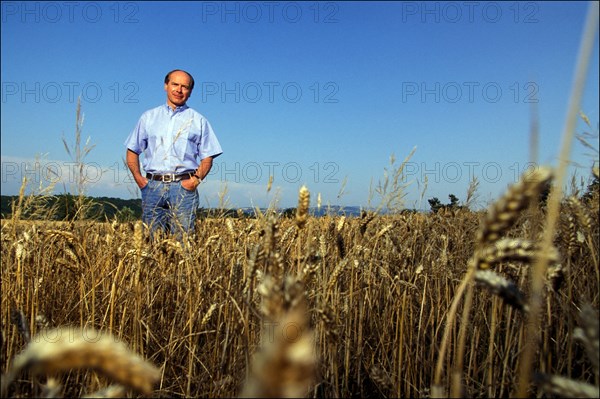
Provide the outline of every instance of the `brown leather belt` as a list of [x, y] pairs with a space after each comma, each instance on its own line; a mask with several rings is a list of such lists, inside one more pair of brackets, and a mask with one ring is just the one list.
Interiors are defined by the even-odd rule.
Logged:
[[188, 173], [176, 174], [156, 174], [148, 173], [146, 174], [146, 178], [153, 180], [165, 182], [178, 182], [178, 181], [190, 179], [194, 174], [194, 172], [186, 172]]

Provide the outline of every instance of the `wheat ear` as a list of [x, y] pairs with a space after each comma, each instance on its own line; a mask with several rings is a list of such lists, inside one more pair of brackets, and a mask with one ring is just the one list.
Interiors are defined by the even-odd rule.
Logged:
[[[482, 253], [489, 246], [495, 243], [503, 233], [507, 231], [515, 222], [520, 214], [550, 181], [552, 174], [550, 168], [542, 167], [523, 175], [520, 181], [510, 187], [504, 195], [490, 207], [483, 220], [477, 234], [475, 251], [469, 262], [467, 273], [457, 288], [446, 318], [446, 324], [442, 339], [434, 374], [434, 380], [432, 386], [432, 393], [442, 394], [441, 378], [443, 363], [460, 300], [466, 292], [465, 303], [461, 322], [463, 326], [468, 325], [468, 319], [473, 297], [471, 283], [475, 277], [476, 271], [481, 270], [480, 261], [486, 258]], [[461, 329], [459, 333], [459, 351], [456, 358], [456, 370], [461, 370], [463, 357], [465, 334], [466, 329]], [[460, 383], [453, 383], [451, 396], [459, 396], [461, 387]]]
[[[592, 385], [585, 382], [574, 380], [566, 377], [541, 373], [535, 373], [533, 380], [543, 392], [561, 397], [595, 398], [600, 397], [600, 387], [597, 385]], [[590, 305], [586, 304], [582, 306], [579, 319], [581, 326], [576, 328], [574, 332], [574, 336], [577, 340], [581, 341], [585, 349], [587, 356], [593, 365], [596, 381], [598, 381], [599, 347], [599, 332], [600, 328], [597, 314]]]
[[558, 397], [583, 398], [596, 398], [600, 397], [600, 391], [599, 387], [586, 383], [555, 375], [548, 375], [539, 373], [534, 375], [534, 382], [538, 385], [541, 390], [551, 395], [555, 395]]
[[15, 357], [12, 367], [2, 379], [1, 393], [4, 397], [9, 385], [22, 370], [29, 369], [35, 374], [44, 374], [82, 368], [92, 368], [103, 374], [124, 386], [145, 394], [151, 393], [154, 383], [158, 381], [160, 373], [156, 367], [128, 349], [123, 343], [118, 341], [109, 334], [90, 329], [84, 329], [69, 327], [64, 327], [41, 332], [33, 338], [24, 351]]
[[[480, 250], [476, 255], [478, 259], [476, 263], [479, 269], [487, 269], [496, 264], [507, 261], [519, 261], [529, 263], [533, 262], [539, 250], [539, 245], [531, 241], [523, 239], [516, 239], [506, 238], [497, 241], [483, 249]], [[559, 262], [559, 254], [556, 248], [552, 246], [546, 255], [552, 265]]]
[[529, 309], [524, 295], [514, 283], [510, 281], [490, 270], [477, 270], [475, 273], [475, 281], [479, 284], [487, 288], [493, 293], [501, 297], [505, 302], [521, 311], [525, 312]]
[[480, 248], [497, 240], [501, 234], [508, 230], [514, 223], [520, 214], [520, 212], [526, 208], [532, 200], [536, 198], [541, 191], [549, 182], [552, 176], [551, 170], [545, 167], [541, 167], [529, 173], [524, 175], [520, 181], [509, 188], [504, 196], [494, 203], [487, 212], [477, 236], [477, 246]]
[[308, 218], [310, 199], [310, 193], [306, 186], [302, 186], [299, 191], [298, 202], [298, 206], [296, 210], [296, 224], [300, 230], [305, 226]]
[[125, 396], [126, 391], [123, 386], [116, 384], [118, 385], [111, 385], [107, 387], [98, 390], [92, 393], [88, 394], [82, 396], [82, 398], [121, 398]]

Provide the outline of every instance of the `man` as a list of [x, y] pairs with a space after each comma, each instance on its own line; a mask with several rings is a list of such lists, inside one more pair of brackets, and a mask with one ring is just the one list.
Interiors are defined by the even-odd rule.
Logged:
[[[190, 74], [182, 70], [173, 70], [167, 74], [164, 80], [164, 89], [167, 95], [167, 103], [144, 112], [126, 141], [126, 161], [134, 179], [141, 191], [143, 212], [142, 221], [149, 227], [152, 234], [158, 230], [173, 233], [181, 238], [183, 233], [193, 233], [199, 198], [197, 189], [211, 169], [214, 158], [222, 154], [222, 149], [207, 119], [186, 105], [194, 87], [194, 79]], [[139, 157], [144, 152], [143, 165], [145, 176], [140, 172]]]

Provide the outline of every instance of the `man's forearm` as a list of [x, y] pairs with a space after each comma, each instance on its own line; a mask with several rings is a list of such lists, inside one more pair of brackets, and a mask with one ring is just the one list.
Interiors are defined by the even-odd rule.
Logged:
[[202, 181], [210, 171], [212, 167], [213, 163], [213, 159], [212, 157], [203, 158], [195, 174], [201, 178]]
[[126, 162], [129, 169], [135, 181], [140, 185], [140, 183], [144, 183], [139, 164], [139, 155], [134, 152], [130, 150], [127, 150], [126, 157]]

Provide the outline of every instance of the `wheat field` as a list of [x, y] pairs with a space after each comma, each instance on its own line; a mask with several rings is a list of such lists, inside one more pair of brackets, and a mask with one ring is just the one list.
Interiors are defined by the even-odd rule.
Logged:
[[598, 344], [599, 274], [598, 193], [589, 201], [572, 196], [562, 201], [551, 248], [541, 245], [548, 209], [538, 202], [538, 193], [551, 176], [541, 170], [535, 179], [523, 179], [485, 212], [463, 210], [387, 215], [365, 212], [359, 217], [332, 216], [314, 217], [307, 214], [310, 192], [300, 190], [296, 217], [284, 217], [271, 210], [254, 218], [206, 218], [197, 222], [196, 236], [182, 243], [167, 237], [149, 244], [140, 223], [58, 222], [2, 220], [2, 304], [1, 311], [3, 395], [26, 397], [147, 395], [157, 397], [220, 397], [224, 396], [275, 397], [433, 397], [438, 396], [513, 397], [522, 375], [522, 354], [528, 340], [535, 261], [545, 260], [539, 319], [533, 334], [536, 339], [527, 396], [598, 396]]
[[[92, 204], [85, 196], [84, 158], [94, 147], [87, 142], [81, 147], [82, 116], [79, 99], [76, 111], [75, 147], [64, 146], [79, 171], [73, 222], [56, 222], [44, 217], [56, 210], [47, 208], [53, 187], [44, 188], [39, 196], [24, 196], [26, 180], [9, 218], [1, 220], [0, 397], [9, 397], [379, 397], [600, 397], [599, 357], [600, 262], [599, 203], [598, 184], [588, 197], [577, 192], [563, 195], [572, 141], [597, 32], [598, 3], [591, 2], [581, 41], [556, 170], [541, 167], [525, 175], [484, 211], [445, 208], [437, 212], [362, 213], [360, 217], [309, 215], [311, 192], [305, 186], [299, 190], [297, 212], [291, 217], [270, 209], [253, 217], [208, 217], [197, 221], [196, 234], [179, 242], [167, 236], [150, 243], [141, 222], [93, 222], [84, 217]], [[392, 163], [374, 192], [382, 197], [382, 210], [402, 205], [402, 169]], [[598, 182], [598, 150], [584, 141], [584, 145], [595, 150], [593, 174]], [[547, 188], [551, 192], [546, 201], [540, 199]]]

